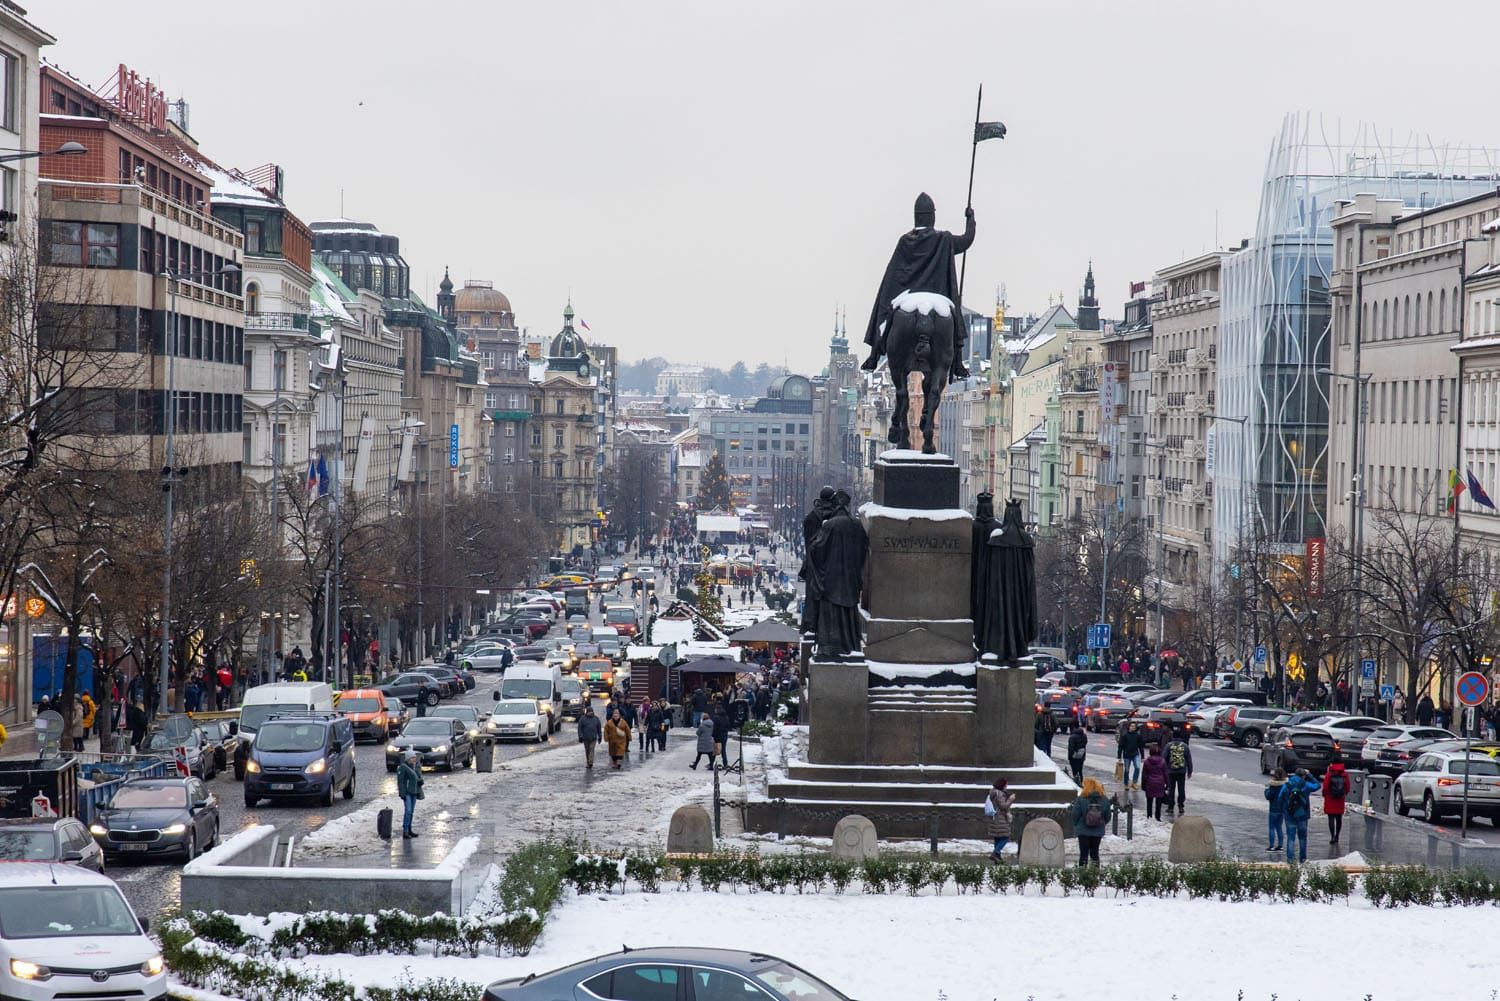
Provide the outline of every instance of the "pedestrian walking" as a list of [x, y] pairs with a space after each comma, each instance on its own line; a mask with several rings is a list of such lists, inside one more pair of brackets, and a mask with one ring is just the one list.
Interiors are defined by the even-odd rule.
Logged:
[[1081, 793], [1072, 804], [1071, 811], [1072, 824], [1076, 833], [1080, 851], [1079, 868], [1084, 867], [1091, 862], [1096, 866], [1100, 864], [1099, 850], [1111, 813], [1111, 804], [1100, 782], [1093, 778], [1083, 780]]
[[612, 770], [620, 770], [625, 756], [628, 751], [631, 732], [619, 709], [614, 709], [604, 728], [604, 737], [610, 754]]
[[654, 705], [648, 696], [642, 696], [636, 715], [639, 737], [639, 749], [643, 752], [647, 751], [654, 742], [654, 735], [651, 718]]
[[700, 684], [693, 692], [691, 698], [691, 726], [695, 728], [699, 725], [700, 720], [708, 705], [708, 694], [705, 687]]
[[1039, 705], [1036, 711], [1034, 738], [1034, 744], [1038, 750], [1050, 757], [1053, 737], [1056, 731], [1056, 723], [1051, 713]]
[[1297, 862], [1305, 862], [1307, 855], [1307, 826], [1310, 813], [1310, 795], [1320, 789], [1320, 783], [1305, 769], [1298, 769], [1296, 773], [1289, 776], [1282, 790], [1281, 798], [1285, 829], [1285, 856], [1288, 864], [1294, 863], [1294, 844]]
[[596, 749], [601, 738], [602, 730], [600, 722], [591, 705], [585, 708], [584, 714], [579, 718], [576, 728], [578, 742], [583, 745], [586, 769], [592, 769], [594, 765]]
[[84, 741], [86, 732], [83, 720], [85, 712], [81, 699], [75, 697], [73, 704], [70, 722], [68, 728], [68, 735], [72, 741], [74, 752], [82, 752], [84, 748]]
[[1268, 853], [1275, 853], [1284, 850], [1284, 819], [1282, 795], [1286, 781], [1286, 774], [1284, 768], [1278, 767], [1273, 771], [1271, 779], [1263, 792], [1268, 803]]
[[985, 812], [989, 819], [988, 832], [993, 841], [993, 851], [988, 860], [998, 864], [1003, 861], [1003, 851], [1009, 840], [1011, 829], [1011, 811], [1016, 796], [1008, 791], [1008, 780], [1004, 777], [999, 777], [994, 782], [986, 797]]
[[722, 758], [722, 766], [726, 771], [729, 767], [727, 756], [727, 743], [731, 727], [729, 718], [722, 702], [717, 705], [713, 718], [714, 753]]
[[1162, 808], [1167, 796], [1168, 778], [1168, 768], [1159, 746], [1153, 743], [1142, 767], [1141, 780], [1141, 787], [1147, 798], [1147, 815], [1159, 821], [1162, 819]]
[[689, 768], [696, 769], [700, 760], [706, 756], [712, 769], [715, 761], [714, 734], [714, 722], [711, 716], [704, 715], [699, 720], [697, 726], [697, 742], [695, 758]]
[[658, 714], [658, 724], [654, 732], [659, 750], [663, 752], [666, 750], [668, 732], [672, 724], [672, 713], [671, 704], [663, 698], [656, 703], [656, 710]]
[[1117, 737], [1117, 759], [1122, 765], [1121, 780], [1124, 789], [1139, 789], [1140, 768], [1142, 745], [1138, 722], [1130, 721], [1120, 726]]
[[404, 838], [415, 838], [419, 835], [413, 829], [414, 814], [417, 800], [424, 798], [422, 788], [424, 780], [421, 774], [418, 754], [410, 751], [402, 761], [397, 770], [397, 779], [398, 793], [404, 805], [403, 824], [402, 833]]
[[1340, 839], [1343, 819], [1346, 807], [1346, 798], [1350, 790], [1350, 781], [1343, 762], [1333, 762], [1329, 767], [1321, 785], [1323, 797], [1323, 809], [1327, 819], [1331, 844], [1336, 844]]
[[1434, 703], [1429, 694], [1424, 693], [1418, 701], [1416, 707], [1416, 714], [1417, 722], [1424, 727], [1432, 725], [1435, 714]]
[[1074, 727], [1069, 737], [1067, 745], [1067, 760], [1074, 782], [1080, 785], [1084, 782], [1083, 774], [1085, 761], [1087, 753], [1087, 735], [1081, 727]]
[[1192, 757], [1186, 733], [1179, 735], [1174, 734], [1162, 752], [1168, 767], [1168, 786], [1166, 796], [1166, 808], [1169, 813], [1173, 812], [1175, 798], [1175, 811], [1180, 814], [1185, 810], [1185, 781], [1193, 775]]
[[133, 751], [138, 753], [144, 740], [148, 725], [148, 717], [143, 703], [138, 701], [133, 703], [127, 713], [127, 726], [130, 731], [130, 741]]

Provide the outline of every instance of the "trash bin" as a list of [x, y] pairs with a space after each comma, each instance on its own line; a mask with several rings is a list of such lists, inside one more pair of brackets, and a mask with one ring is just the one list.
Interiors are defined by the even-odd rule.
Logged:
[[476, 771], [481, 772], [493, 772], [494, 746], [492, 741], [486, 738], [477, 743], [475, 751]]
[[1390, 812], [1392, 777], [1387, 775], [1371, 773], [1366, 779], [1366, 801], [1374, 812], [1384, 814]]

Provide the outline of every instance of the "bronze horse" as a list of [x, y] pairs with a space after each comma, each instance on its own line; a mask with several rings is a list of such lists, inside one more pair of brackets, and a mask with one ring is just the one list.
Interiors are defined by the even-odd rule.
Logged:
[[919, 430], [923, 435], [922, 453], [936, 454], [933, 438], [936, 414], [954, 361], [956, 311], [947, 297], [931, 292], [905, 292], [892, 301], [893, 310], [886, 342], [887, 361], [895, 388], [896, 398], [888, 438], [898, 449], [912, 448], [909, 424], [909, 375], [915, 371], [922, 374], [923, 407]]

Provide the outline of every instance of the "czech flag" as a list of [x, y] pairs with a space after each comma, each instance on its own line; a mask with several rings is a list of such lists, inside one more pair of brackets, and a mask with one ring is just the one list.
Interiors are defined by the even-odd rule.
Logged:
[[318, 484], [318, 474], [315, 460], [310, 457], [307, 473], [306, 486], [307, 490], [310, 495], [315, 494]]

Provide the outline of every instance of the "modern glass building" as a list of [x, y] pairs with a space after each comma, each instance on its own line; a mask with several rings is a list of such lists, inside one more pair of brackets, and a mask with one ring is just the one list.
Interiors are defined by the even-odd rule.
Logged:
[[[1328, 367], [1331, 320], [1329, 287], [1333, 264], [1332, 218], [1338, 201], [1366, 192], [1401, 200], [1415, 208], [1429, 208], [1493, 190], [1500, 181], [1500, 150], [1439, 146], [1416, 134], [1398, 143], [1366, 123], [1349, 130], [1314, 115], [1289, 115], [1269, 152], [1255, 235], [1224, 261], [1215, 413], [1226, 420], [1217, 423], [1214, 446], [1215, 499], [1213, 537], [1215, 564], [1225, 566], [1243, 533], [1248, 541], [1257, 538], [1272, 551], [1301, 552], [1307, 539], [1325, 536], [1329, 377], [1317, 374]], [[1250, 418], [1238, 428], [1232, 420]]]

